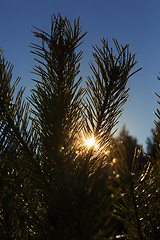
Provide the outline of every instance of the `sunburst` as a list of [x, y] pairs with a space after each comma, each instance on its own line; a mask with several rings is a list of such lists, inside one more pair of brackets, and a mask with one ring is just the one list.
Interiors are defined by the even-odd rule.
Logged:
[[89, 148], [94, 146], [96, 144], [95, 141], [94, 137], [86, 139], [85, 140], [85, 145], [89, 147]]

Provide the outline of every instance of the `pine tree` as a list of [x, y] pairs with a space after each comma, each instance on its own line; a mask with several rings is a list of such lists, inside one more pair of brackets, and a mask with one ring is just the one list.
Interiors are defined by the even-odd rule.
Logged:
[[141, 150], [141, 145], [138, 144], [137, 139], [129, 134], [129, 131], [127, 131], [125, 125], [124, 125], [118, 136], [113, 138], [112, 144], [112, 148], [110, 148], [110, 157], [114, 158], [115, 153], [116, 145], [119, 143], [123, 143], [123, 144], [125, 148], [127, 160], [128, 167], [130, 170], [132, 166], [132, 162], [135, 152], [135, 148], [139, 149], [141, 152], [139, 156], [139, 162], [140, 162], [139, 166], [140, 170], [144, 167], [142, 166], [145, 165], [149, 159], [144, 155], [143, 150], [142, 148]]
[[149, 138], [148, 137], [146, 142], [147, 146], [147, 154], [154, 159], [156, 159], [157, 155], [157, 148], [160, 146], [158, 145], [159, 143], [157, 139], [157, 134], [159, 134], [159, 127], [158, 129], [157, 125], [159, 126], [160, 123], [159, 122], [155, 125], [155, 129], [151, 129], [152, 136]]
[[[159, 187], [160, 183], [159, 177], [160, 171], [160, 153], [159, 149], [160, 137], [160, 132], [159, 134], [160, 127], [159, 122], [155, 121], [154, 122], [158, 130], [157, 132], [155, 141], [157, 142], [156, 149], [156, 153], [155, 158], [148, 155], [149, 160], [139, 173], [140, 156], [141, 152], [135, 147], [135, 153], [133, 158], [131, 170], [128, 166], [127, 161], [127, 156], [125, 148], [123, 144], [117, 145], [116, 155], [117, 159], [114, 165], [114, 170], [117, 177], [114, 181], [111, 188], [114, 194], [115, 198], [114, 207], [115, 205], [115, 216], [123, 222], [126, 231], [125, 235], [126, 239], [140, 240], [151, 239], [159, 239], [160, 233], [160, 205], [159, 201], [160, 195]], [[160, 112], [157, 108], [156, 116], [160, 119]], [[160, 98], [160, 96], [157, 93], [156, 95]]]
[[[82, 40], [86, 33], [82, 34], [78, 19], [72, 28], [70, 21], [59, 16], [53, 15], [52, 20], [51, 33], [49, 34], [37, 28], [33, 32], [34, 36], [42, 40], [42, 45], [32, 44], [32, 53], [36, 55], [37, 66], [33, 70], [41, 79], [34, 79], [36, 86], [28, 100], [32, 105], [31, 109], [22, 99], [24, 89], [20, 89], [14, 100], [14, 92], [19, 80], [19, 78], [11, 88], [12, 66], [10, 70], [1, 53], [0, 91], [1, 111], [0, 139], [1, 149], [1, 159], [3, 170], [1, 177], [1, 233], [1, 239], [92, 239], [97, 240], [109, 236], [114, 232], [110, 224], [113, 214], [113, 198], [109, 188], [111, 166], [108, 161], [106, 154], [109, 149], [113, 134], [113, 130], [122, 112], [122, 107], [127, 100], [129, 91], [126, 87], [128, 80], [136, 71], [131, 73], [132, 68], [136, 65], [135, 56], [130, 54], [128, 43], [124, 47], [118, 44], [117, 40], [113, 39], [118, 55], [113, 55], [113, 50], [109, 48], [108, 41], [102, 38], [102, 49], [95, 45], [93, 54], [95, 63], [90, 62], [90, 67], [93, 73], [93, 77], [88, 77], [86, 90], [80, 86], [83, 77], [78, 78], [83, 51], [77, 52], [77, 47], [81, 46]], [[85, 145], [85, 139], [90, 137], [95, 139], [95, 145], [89, 147]]]
[[29, 170], [25, 167], [31, 164], [33, 147], [31, 145], [31, 139], [34, 138], [34, 129], [32, 125], [30, 127], [30, 131], [27, 130], [29, 122], [28, 113], [29, 115], [29, 105], [22, 101], [22, 96], [24, 91], [23, 87], [19, 90], [16, 98], [14, 100], [14, 92], [20, 80], [18, 77], [12, 87], [11, 84], [13, 65], [5, 61], [2, 50], [0, 52], [0, 158], [1, 162], [0, 187], [1, 194], [0, 195], [0, 239], [24, 239], [28, 235], [26, 225], [26, 219], [28, 219], [28, 204], [31, 199], [28, 198], [34, 195], [34, 191], [30, 194], [32, 188], [29, 188], [31, 180], [27, 175], [32, 173], [32, 166]]

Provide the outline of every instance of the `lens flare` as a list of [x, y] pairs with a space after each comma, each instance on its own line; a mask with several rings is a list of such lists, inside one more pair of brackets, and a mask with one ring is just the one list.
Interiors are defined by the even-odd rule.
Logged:
[[95, 145], [95, 140], [92, 136], [92, 138], [89, 138], [85, 140], [85, 146], [86, 144], [89, 148]]

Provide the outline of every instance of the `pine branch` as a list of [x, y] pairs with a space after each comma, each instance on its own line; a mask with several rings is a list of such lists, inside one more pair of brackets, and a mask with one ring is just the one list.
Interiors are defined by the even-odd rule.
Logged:
[[[108, 147], [109, 141], [112, 136], [111, 132], [117, 123], [119, 118], [123, 111], [122, 107], [127, 100], [129, 95], [128, 94], [129, 89], [126, 89], [126, 85], [131, 75], [130, 72], [132, 68], [136, 65], [135, 58], [135, 53], [132, 57], [129, 53], [129, 47], [128, 43], [125, 47], [121, 46], [121, 48], [116, 40], [113, 40], [117, 49], [119, 55], [116, 57], [109, 48], [108, 43], [109, 42], [102, 38], [102, 50], [97, 45], [93, 47], [95, 52], [93, 54], [98, 70], [96, 68], [91, 62], [90, 67], [94, 75], [93, 80], [89, 77], [87, 83], [87, 92], [88, 98], [86, 98], [86, 103], [84, 104], [86, 107], [86, 122], [88, 126], [93, 127], [90, 130], [95, 137], [99, 143], [99, 145], [103, 145], [104, 149]], [[135, 73], [140, 70], [139, 68]]]

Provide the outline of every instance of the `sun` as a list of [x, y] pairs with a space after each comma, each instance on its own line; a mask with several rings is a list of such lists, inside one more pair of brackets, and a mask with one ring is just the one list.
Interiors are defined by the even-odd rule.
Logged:
[[85, 140], [85, 146], [86, 144], [89, 148], [94, 146], [95, 145], [95, 141], [94, 137], [86, 139]]

